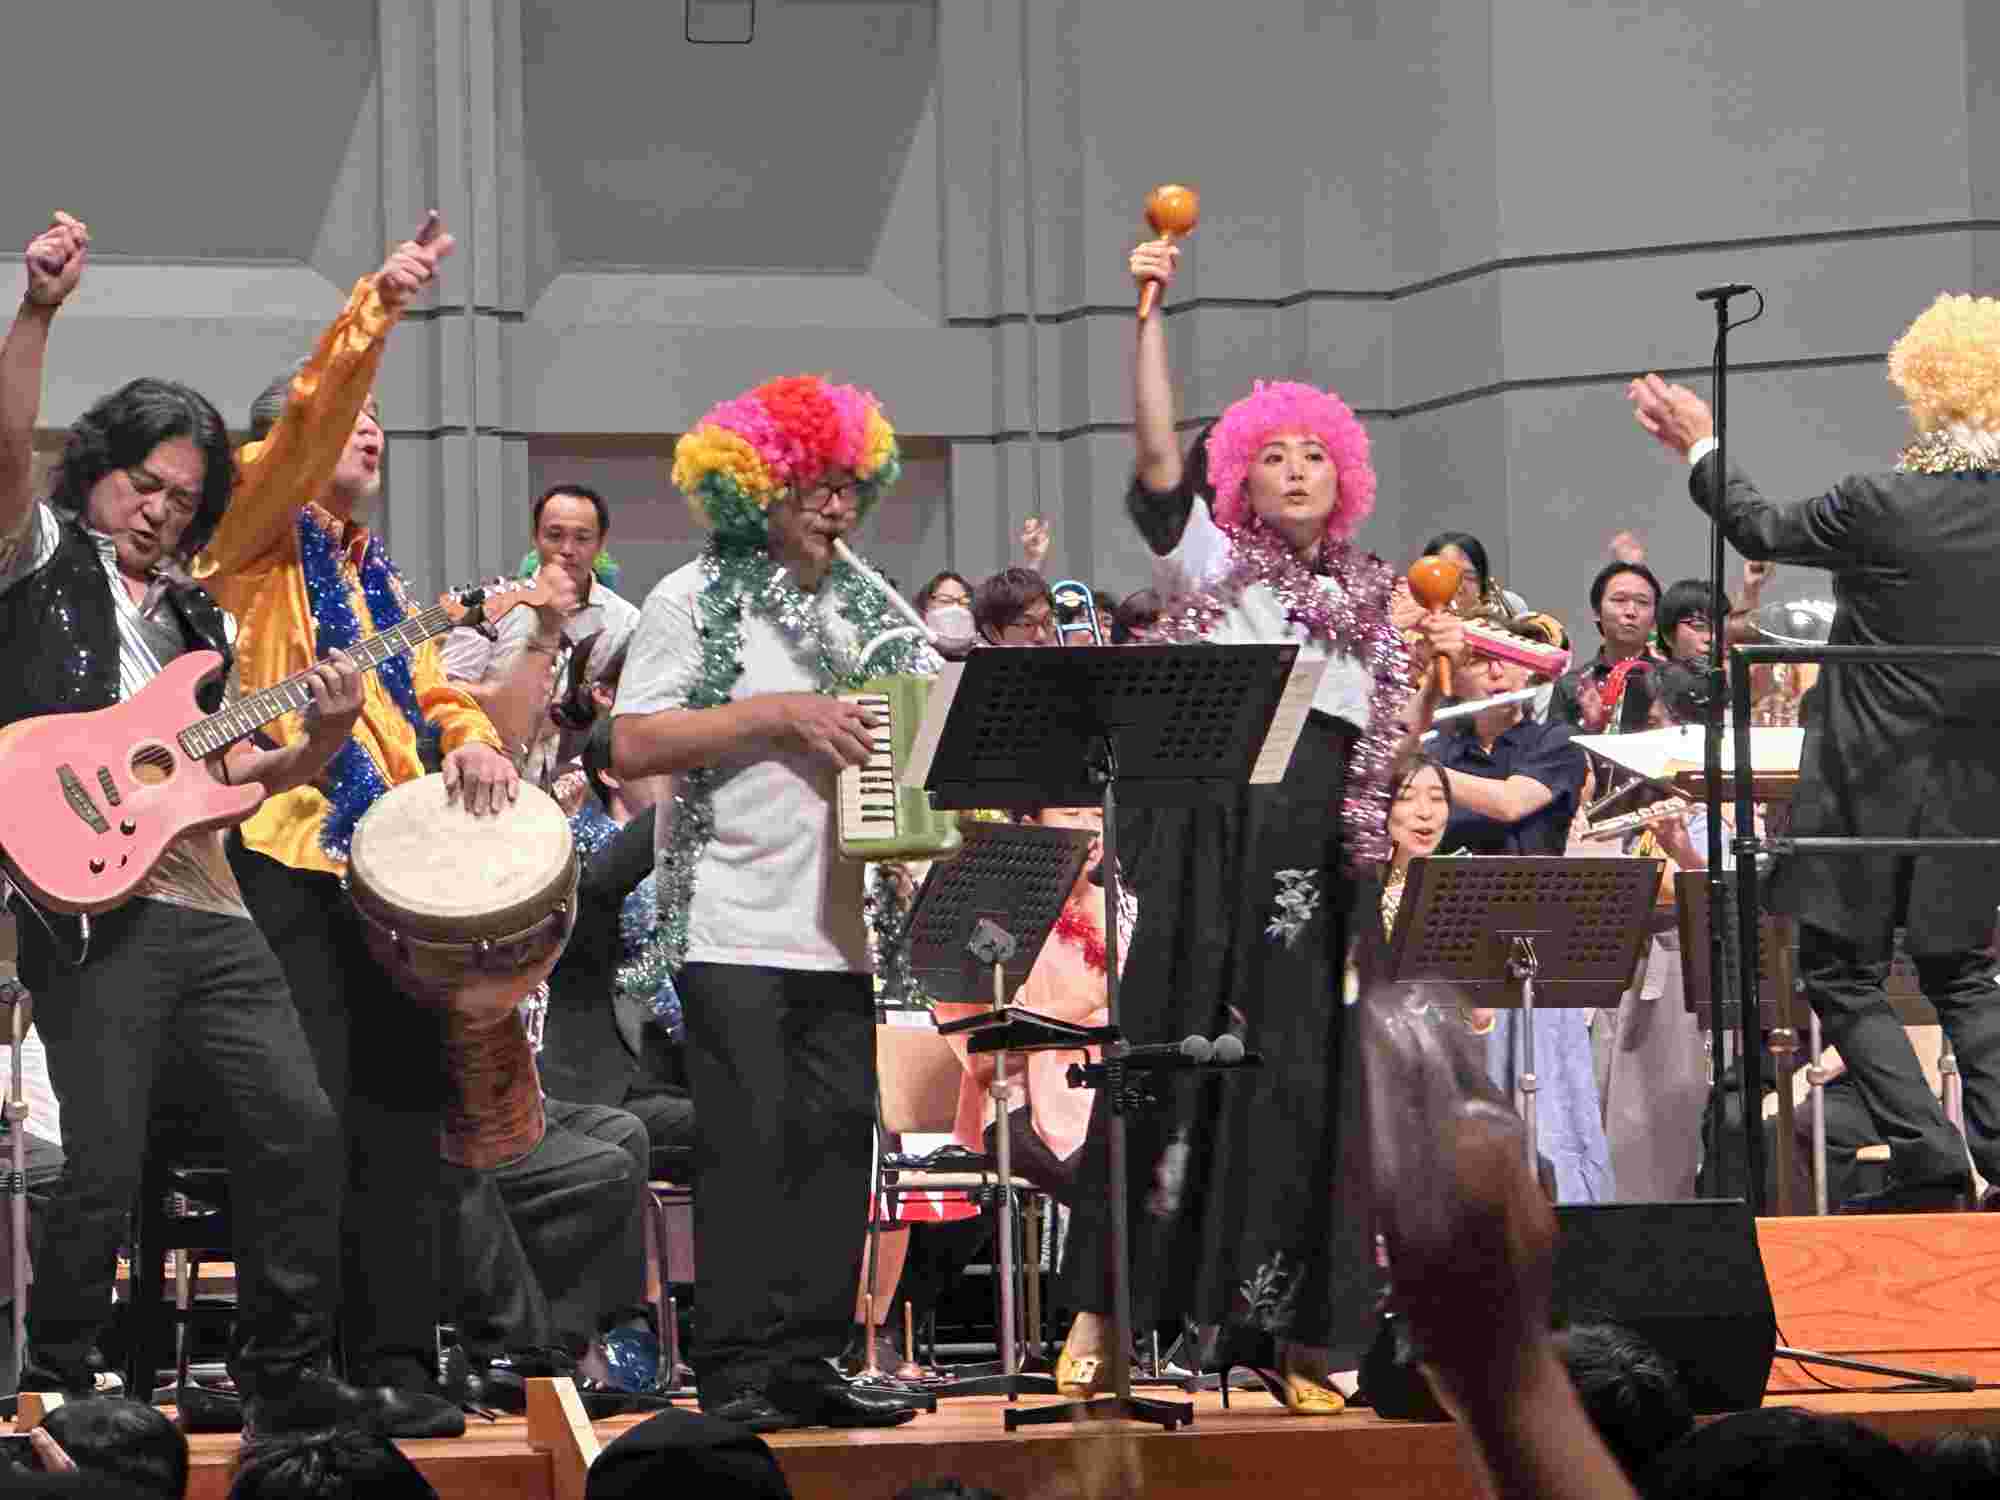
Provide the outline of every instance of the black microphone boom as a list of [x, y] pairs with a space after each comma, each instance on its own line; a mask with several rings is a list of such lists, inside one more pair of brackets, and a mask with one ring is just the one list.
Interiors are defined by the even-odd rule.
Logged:
[[1696, 294], [1698, 300], [1709, 302], [1717, 302], [1753, 292], [1755, 288], [1749, 284], [1737, 283], [1727, 283], [1700, 289]]

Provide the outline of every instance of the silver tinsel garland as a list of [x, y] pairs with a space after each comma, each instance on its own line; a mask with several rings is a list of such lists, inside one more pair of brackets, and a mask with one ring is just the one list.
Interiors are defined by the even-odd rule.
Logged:
[[[717, 707], [729, 702], [742, 672], [742, 627], [747, 613], [756, 613], [776, 626], [796, 658], [811, 668], [822, 692], [849, 691], [871, 676], [936, 673], [940, 662], [925, 642], [907, 637], [888, 642], [865, 664], [828, 633], [816, 596], [805, 593], [769, 553], [759, 548], [722, 547], [713, 541], [699, 559], [704, 583], [695, 603], [701, 643], [701, 669], [684, 705], [690, 711]], [[651, 947], [636, 971], [671, 976], [685, 961], [696, 874], [702, 854], [714, 835], [713, 770], [704, 767], [674, 776], [671, 831], [660, 847], [655, 872], [661, 919]], [[884, 594], [848, 564], [836, 560], [822, 586], [831, 589], [836, 612], [864, 642], [905, 623]]]
[[[1296, 555], [1282, 538], [1253, 521], [1249, 526], [1224, 528], [1232, 543], [1233, 563], [1213, 591], [1172, 601], [1160, 623], [1168, 639], [1194, 642], [1209, 639], [1247, 588], [1261, 584], [1279, 600], [1288, 621], [1311, 640], [1361, 662], [1371, 675], [1370, 718], [1350, 757], [1342, 811], [1347, 863], [1353, 867], [1377, 865], [1391, 856], [1386, 820], [1392, 796], [1389, 769], [1402, 734], [1397, 721], [1412, 686], [1413, 660], [1408, 645], [1390, 621], [1388, 606], [1397, 575], [1385, 562], [1346, 543], [1322, 543], [1316, 568]], [[1336, 586], [1331, 592], [1320, 584], [1321, 577], [1331, 578]]]

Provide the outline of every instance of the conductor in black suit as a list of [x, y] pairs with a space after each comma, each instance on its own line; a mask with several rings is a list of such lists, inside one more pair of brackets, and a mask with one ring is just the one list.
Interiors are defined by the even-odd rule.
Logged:
[[[1649, 375], [1628, 389], [1639, 425], [1691, 463], [1690, 492], [1744, 557], [1830, 570], [1838, 603], [1832, 645], [1984, 645], [2000, 639], [2000, 301], [1942, 296], [1891, 350], [1888, 372], [1907, 400], [1917, 432], [1892, 472], [1848, 476], [1823, 493], [1787, 504], [1765, 498], [1741, 469], [1719, 475], [1708, 406], [1692, 392]], [[2000, 1181], [2000, 1006], [1992, 938], [2000, 884], [2000, 856], [1982, 850], [1967, 854], [1791, 856], [1774, 871], [1772, 905], [1798, 918], [1800, 969], [1809, 999], [1893, 1155], [1888, 1188], [1848, 1201], [1847, 1209], [1903, 1212], [1954, 1208], [1970, 1189], [1963, 1146], [1938, 1106], [1884, 990], [1897, 926], [1959, 1061], [1970, 1155], [1989, 1182]], [[2000, 662], [1911, 662], [1829, 665], [1805, 704], [1805, 737], [1793, 818], [1797, 836], [2000, 837]], [[2000, 1190], [1988, 1189], [1984, 1208], [2000, 1207]]]

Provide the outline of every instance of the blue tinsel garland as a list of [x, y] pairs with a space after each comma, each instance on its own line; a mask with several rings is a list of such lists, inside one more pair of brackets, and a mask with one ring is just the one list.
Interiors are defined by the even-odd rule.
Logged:
[[[301, 510], [298, 521], [301, 559], [318, 654], [355, 647], [364, 637], [342, 569], [339, 539], [307, 510]], [[319, 833], [322, 849], [336, 858], [346, 859], [356, 823], [389, 787], [379, 767], [357, 738], [349, 737], [320, 778], [331, 807]], [[370, 536], [358, 574], [375, 633], [394, 628], [406, 618], [407, 609], [400, 579], [389, 563], [378, 538]], [[406, 656], [397, 655], [376, 669], [385, 687], [421, 741], [436, 738], [437, 729], [422, 713]]]

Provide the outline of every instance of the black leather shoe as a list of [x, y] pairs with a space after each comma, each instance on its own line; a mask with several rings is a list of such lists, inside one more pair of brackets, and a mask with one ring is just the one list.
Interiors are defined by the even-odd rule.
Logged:
[[1904, 1214], [1957, 1211], [1963, 1208], [1971, 1188], [1971, 1180], [1962, 1174], [1907, 1182], [1895, 1182], [1875, 1192], [1857, 1194], [1844, 1201], [1839, 1211], [1844, 1214]]
[[241, 1431], [244, 1424], [243, 1401], [238, 1390], [220, 1388], [189, 1379], [178, 1384], [175, 1391], [176, 1425], [186, 1433], [224, 1433]]
[[358, 1382], [372, 1405], [374, 1415], [360, 1419], [373, 1430], [393, 1438], [460, 1437], [465, 1432], [465, 1413], [459, 1401], [447, 1395], [435, 1380], [430, 1378], [420, 1360], [394, 1359], [380, 1363], [371, 1371], [373, 1378]]
[[740, 1426], [754, 1433], [765, 1433], [790, 1429], [809, 1424], [775, 1405], [767, 1393], [753, 1388], [746, 1388], [717, 1399], [703, 1396], [699, 1404], [703, 1414]]
[[2000, 1212], [2000, 1184], [1987, 1187], [1982, 1196], [1979, 1205], [1980, 1211], [1989, 1212]]
[[474, 1406], [514, 1415], [524, 1414], [526, 1408], [526, 1380], [532, 1378], [557, 1378], [574, 1375], [575, 1361], [566, 1351], [551, 1349], [514, 1350], [489, 1361], [471, 1360], [466, 1374], [464, 1399]]
[[872, 1386], [855, 1386], [837, 1380], [775, 1384], [769, 1394], [773, 1403], [803, 1425], [837, 1427], [877, 1427], [897, 1425], [913, 1420], [920, 1410], [935, 1410], [935, 1397], [915, 1393], [891, 1391]]

